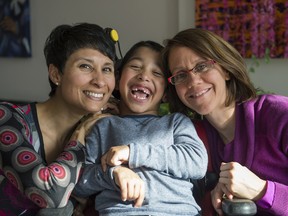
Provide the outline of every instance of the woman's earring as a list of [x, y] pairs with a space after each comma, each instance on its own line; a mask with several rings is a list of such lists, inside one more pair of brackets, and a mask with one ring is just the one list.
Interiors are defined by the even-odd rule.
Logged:
[[58, 86], [60, 84], [57, 82], [55, 82], [55, 85]]

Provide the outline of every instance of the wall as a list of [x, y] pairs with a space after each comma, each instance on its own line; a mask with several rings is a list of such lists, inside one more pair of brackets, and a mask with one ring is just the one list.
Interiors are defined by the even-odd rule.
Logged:
[[86, 0], [82, 1], [76, 0], [30, 0], [31, 18], [32, 58], [0, 58], [0, 99], [28, 100], [39, 101], [47, 99], [50, 88], [48, 82], [48, 75], [43, 54], [43, 48], [46, 38], [53, 28], [60, 24], [69, 24], [81, 22], [89, 22], [96, 23], [104, 27], [112, 27], [118, 30], [120, 41], [123, 55], [136, 41], [149, 39], [161, 42], [167, 37], [171, 37], [177, 32], [178, 26], [177, 22], [178, 12], [178, 1], [172, 0], [121, 0], [117, 1], [113, 0]]
[[[288, 78], [288, 59], [271, 59], [268, 65], [264, 59], [258, 59], [259, 67], [254, 67], [255, 71], [254, 73], [250, 73], [250, 76], [256, 88], [260, 88], [267, 92], [275, 93], [284, 95], [288, 96], [288, 84], [287, 86]], [[188, 0], [179, 0], [179, 17], [178, 22], [179, 30], [184, 30], [182, 29], [188, 28], [195, 25], [195, 11], [190, 9], [194, 7], [194, 1]], [[245, 59], [248, 69], [253, 65], [252, 59]]]
[[[117, 1], [113, 0], [87, 0], [83, 1], [75, 0], [30, 0], [31, 20], [32, 58], [0, 58], [0, 99], [26, 100], [33, 101], [41, 101], [47, 99], [49, 91], [48, 75], [43, 54], [43, 46], [46, 38], [53, 28], [60, 24], [69, 24], [81, 22], [91, 22], [96, 23], [104, 27], [113, 27], [119, 32], [122, 51], [123, 55], [131, 45], [140, 40], [145, 40], [149, 39], [157, 41], [161, 43], [164, 39], [172, 37], [177, 31], [194, 26], [194, 1], [190, 0], [144, 0], [121, 0]], [[287, 60], [280, 59], [272, 60], [270, 64], [261, 63], [260, 66], [251, 77], [256, 86], [261, 86], [263, 89], [288, 96], [288, 88], [286, 83], [288, 80], [288, 64]]]

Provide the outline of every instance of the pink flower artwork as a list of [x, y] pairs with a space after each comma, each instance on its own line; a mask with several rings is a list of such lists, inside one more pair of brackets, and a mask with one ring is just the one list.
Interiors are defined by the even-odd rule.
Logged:
[[285, 0], [251, 0], [247, 1], [237, 0], [196, 0], [196, 11], [195, 15], [196, 27], [211, 30], [222, 37], [229, 42], [241, 53], [243, 57], [248, 58], [254, 57], [259, 58], [267, 57], [274, 58], [288, 58], [288, 2]]

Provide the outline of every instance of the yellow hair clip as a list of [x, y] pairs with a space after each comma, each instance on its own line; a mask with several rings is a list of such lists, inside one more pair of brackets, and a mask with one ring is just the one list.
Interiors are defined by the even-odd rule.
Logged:
[[113, 28], [110, 32], [110, 36], [113, 41], [116, 42], [119, 40], [118, 32], [114, 29]]

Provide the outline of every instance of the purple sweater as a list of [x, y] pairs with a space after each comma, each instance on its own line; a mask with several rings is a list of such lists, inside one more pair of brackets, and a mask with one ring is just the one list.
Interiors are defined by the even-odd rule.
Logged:
[[276, 95], [261, 95], [256, 99], [236, 105], [236, 119], [235, 136], [233, 141], [225, 145], [221, 139], [217, 131], [205, 119], [205, 125], [211, 151], [212, 163], [213, 168], [218, 174], [221, 162], [228, 162], [235, 161], [248, 168], [261, 178], [268, 181], [268, 187], [263, 198], [257, 202], [258, 211], [257, 215], [288, 215], [288, 97]]

